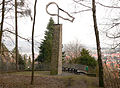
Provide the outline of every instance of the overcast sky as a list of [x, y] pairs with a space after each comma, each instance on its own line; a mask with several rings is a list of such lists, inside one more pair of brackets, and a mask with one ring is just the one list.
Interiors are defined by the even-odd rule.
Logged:
[[[77, 39], [78, 40], [83, 44], [89, 45], [92, 46], [96, 45], [95, 44], [95, 40], [93, 32], [94, 34], [94, 32], [91, 27], [92, 27], [92, 16], [91, 12], [92, 11], [88, 12], [81, 14], [74, 15], [76, 14], [71, 14], [71, 13], [75, 11], [75, 6], [72, 0], [65, 0], [67, 1], [61, 0], [52, 0], [57, 3], [58, 3], [59, 7], [63, 9], [69, 13], [75, 17], [75, 19], [73, 23], [70, 22], [62, 19], [60, 19], [60, 23], [63, 24], [63, 44], [69, 43], [69, 42]], [[50, 1], [44, 0], [39, 0], [38, 3], [37, 7], [37, 11], [38, 15], [37, 13], [36, 27], [36, 31], [35, 33], [42, 36], [39, 37], [42, 38], [43, 38], [45, 29], [49, 20], [50, 16], [46, 13], [45, 7], [46, 9], [46, 4], [48, 4], [51, 0]], [[54, 5], [53, 11], [52, 9], [48, 10], [52, 13], [55, 13], [56, 7]], [[53, 17], [53, 18], [55, 22], [57, 21], [57, 17]], [[65, 18], [65, 16], [60, 13], [60, 15], [64, 16]]]
[[[75, 19], [73, 23], [72, 23], [68, 21], [66, 21], [62, 19], [60, 19], [60, 23], [63, 24], [63, 44], [69, 43], [71, 41], [75, 40], [79, 40], [80, 42], [80, 43], [91, 46], [91, 47], [95, 47], [95, 39], [92, 21], [92, 15], [91, 11], [79, 14], [72, 14], [76, 9], [75, 10], [75, 5], [72, 0], [65, 0], [67, 1], [62, 0], [58, 1], [60, 0], [53, 0], [54, 2], [58, 3], [59, 7], [70, 13], [71, 15], [75, 17]], [[37, 36], [36, 40], [40, 41], [42, 41], [40, 40], [44, 38], [44, 33], [46, 29], [49, 19], [51, 16], [47, 14], [45, 9], [47, 4], [52, 1], [52, 0], [38, 0], [37, 7], [36, 26], [35, 24], [35, 36]], [[31, 29], [32, 25], [29, 18], [26, 18], [24, 22], [22, 20], [24, 19], [21, 19], [21, 24], [23, 23], [22, 29], [20, 31], [21, 34], [25, 36], [31, 36]], [[57, 7], [53, 6], [54, 7], [56, 8], [53, 8], [51, 6], [49, 11], [52, 13], [55, 13]], [[53, 17], [54, 20], [57, 24], [57, 17]], [[63, 16], [65, 16], [61, 14], [61, 13], [59, 14]], [[24, 31], [22, 30], [25, 29]], [[33, 4], [32, 2], [31, 4]]]
[[[46, 5], [50, 2], [56, 2], [59, 6], [59, 7], [63, 9], [72, 15], [75, 19], [73, 23], [70, 22], [62, 19], [60, 19], [60, 23], [63, 24], [63, 40], [63, 44], [66, 44], [70, 42], [71, 41], [79, 40], [80, 43], [86, 46], [92, 47], [96, 47], [95, 43], [96, 44], [94, 31], [93, 26], [92, 11], [82, 12], [84, 13], [73, 14], [73, 12], [85, 9], [87, 9], [83, 7], [74, 3], [72, 0], [38, 0], [37, 5], [37, 13], [36, 17], [35, 32], [35, 41], [36, 39], [39, 43], [44, 37], [44, 33], [46, 29], [48, 23], [51, 16], [46, 13]], [[30, 18], [26, 17], [24, 18], [20, 18], [19, 21], [19, 26], [18, 24], [19, 29], [19, 33], [21, 36], [25, 36], [26, 38], [31, 37], [32, 27], [32, 22]], [[102, 22], [106, 15], [105, 16], [106, 10], [104, 8], [98, 5], [97, 6], [97, 15], [98, 25]], [[52, 13], [56, 13], [57, 9], [57, 7], [55, 7], [54, 5], [50, 7], [49, 10]], [[101, 44], [102, 47], [106, 45], [103, 43], [106, 38], [104, 36], [100, 34]], [[32, 8], [33, 10], [34, 0], [29, 0], [29, 4]], [[64, 17], [66, 17], [66, 15], [60, 12], [60, 16], [61, 15]], [[54, 20], [57, 24], [57, 17], [53, 17]], [[109, 3], [107, 2], [111, 0], [105, 0], [104, 3]], [[19, 44], [19, 47], [21, 47], [25, 44]], [[31, 46], [27, 44], [26, 47], [28, 48]], [[88, 3], [89, 6], [92, 6], [90, 5], [92, 4]], [[107, 9], [108, 13], [110, 12]], [[22, 41], [23, 43], [23, 40], [19, 40]], [[100, 27], [99, 27], [100, 29], [102, 28]], [[99, 1], [101, 0], [97, 0]]]

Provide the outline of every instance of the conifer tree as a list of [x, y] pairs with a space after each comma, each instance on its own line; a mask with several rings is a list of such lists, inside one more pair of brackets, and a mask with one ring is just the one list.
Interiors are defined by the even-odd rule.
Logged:
[[29, 56], [27, 64], [27, 67], [31, 68], [31, 57]]
[[[23, 70], [24, 69], [26, 64], [25, 65], [25, 61], [21, 54], [19, 53], [19, 49], [17, 53], [18, 53], [18, 66], [19, 66], [18, 70]], [[15, 57], [16, 51], [16, 47], [12, 50], [13, 56], [14, 54], [14, 59]]]
[[39, 54], [38, 58], [37, 56], [37, 61], [40, 62], [50, 63], [51, 59], [52, 51], [52, 47], [53, 33], [53, 26], [54, 22], [52, 18], [51, 17], [47, 26], [47, 31], [46, 29], [44, 39], [41, 43], [39, 49], [40, 49]]

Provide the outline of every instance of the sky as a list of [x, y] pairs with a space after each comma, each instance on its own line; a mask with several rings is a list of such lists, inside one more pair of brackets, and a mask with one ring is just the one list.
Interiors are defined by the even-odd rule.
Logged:
[[[69, 43], [69, 42], [77, 40], [83, 45], [89, 47], [96, 47], [96, 41], [94, 32], [93, 23], [92, 15], [92, 11], [89, 11], [76, 14], [73, 14], [73, 12], [78, 11], [84, 8], [77, 4], [76, 4], [71, 0], [38, 0], [37, 5], [36, 23], [35, 26], [35, 40], [39, 42], [41, 42], [44, 38], [44, 34], [48, 23], [51, 16], [50, 15], [46, 13], [46, 5], [50, 2], [56, 2], [60, 8], [61, 8], [66, 11], [75, 18], [74, 22], [73, 23], [62, 19], [60, 17], [60, 24], [62, 24], [62, 31], [63, 29], [62, 40], [63, 40], [62, 43], [65, 44]], [[18, 26], [19, 30], [19, 35], [24, 36], [25, 36], [25, 38], [31, 37], [32, 31], [32, 22], [30, 18], [28, 17], [23, 17], [25, 18], [21, 18], [17, 19], [19, 20]], [[98, 26], [101, 23], [104, 18], [105, 13], [104, 15], [105, 9], [98, 5], [97, 8], [97, 14]], [[19, 48], [21, 48], [21, 51], [25, 49], [26, 51], [27, 52], [31, 51], [31, 45], [27, 43], [26, 44], [23, 40], [19, 39]], [[56, 13], [57, 10], [55, 5], [53, 5], [48, 9], [50, 13]], [[106, 41], [104, 36], [100, 34], [101, 45], [102, 47], [106, 45], [102, 42]], [[32, 9], [32, 15], [33, 17], [33, 12], [34, 0], [29, 0], [29, 5]], [[39, 44], [38, 42], [36, 47], [35, 48], [37, 54], [38, 52], [38, 48]], [[65, 14], [60, 12], [60, 15], [64, 17], [66, 17], [66, 15]], [[53, 17], [54, 20], [57, 24], [57, 17]], [[107, 3], [107, 0], [103, 1]], [[88, 3], [88, 5], [89, 5], [91, 6], [92, 5]], [[101, 0], [97, 0], [99, 1]], [[108, 40], [107, 42], [109, 42]]]
[[[93, 23], [92, 25], [92, 14], [90, 10], [90, 12], [86, 12], [82, 14], [72, 14], [75, 10], [75, 6], [72, 0], [68, 0], [64, 1], [64, 0], [59, 1], [57, 0], [53, 0], [54, 2], [58, 3], [59, 7], [63, 9], [69, 13], [71, 13], [69, 14], [75, 17], [75, 19], [73, 23], [62, 19], [60, 17], [60, 24], [64, 25], [62, 27], [63, 31], [63, 35], [62, 40], [63, 38], [63, 44], [66, 44], [70, 42], [70, 41], [79, 40], [79, 42], [88, 46], [96, 47], [95, 46], [95, 38], [94, 31], [92, 27]], [[46, 29], [48, 23], [51, 16], [48, 14], [47, 14], [45, 9], [47, 4], [50, 2], [52, 2], [52, 0], [48, 1], [46, 0], [38, 0], [37, 7], [36, 23], [35, 26], [35, 36], [38, 36], [35, 39], [38, 41], [42, 41], [40, 40], [44, 38], [44, 33]], [[32, 36], [31, 35], [31, 33], [32, 23], [31, 23], [29, 18], [26, 18], [24, 22], [22, 20], [25, 18], [21, 19], [22, 24], [23, 22], [23, 26], [25, 23], [26, 25], [22, 27], [25, 29], [23, 34], [23, 30], [20, 31], [21, 34], [25, 36]], [[50, 8], [49, 12], [54, 13], [55, 13], [56, 8], [54, 5], [52, 9]], [[57, 24], [57, 17], [53, 17], [54, 20]], [[63, 17], [65, 17], [64, 15], [60, 13]], [[31, 3], [32, 5], [34, 4], [32, 3]], [[26, 34], [27, 32], [27, 35]]]

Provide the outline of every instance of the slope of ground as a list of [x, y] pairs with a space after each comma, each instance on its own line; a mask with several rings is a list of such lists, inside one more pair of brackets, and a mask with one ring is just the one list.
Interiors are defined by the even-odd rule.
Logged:
[[31, 72], [20, 72], [8, 73], [0, 74], [0, 88], [98, 88], [98, 78], [96, 77], [90, 77], [83, 75], [76, 75], [68, 73], [64, 73], [60, 76], [51, 76], [50, 77], [49, 72], [44, 72], [40, 71], [38, 72], [39, 71], [35, 72], [34, 83], [34, 85], [30, 85], [31, 76], [30, 78]]

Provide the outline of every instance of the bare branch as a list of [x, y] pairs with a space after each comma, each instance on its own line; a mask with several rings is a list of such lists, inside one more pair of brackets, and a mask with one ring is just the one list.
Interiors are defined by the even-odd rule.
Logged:
[[[17, 35], [18, 37], [22, 39], [27, 41], [27, 42], [31, 43], [32, 38], [31, 37], [27, 38], [25, 38], [19, 35]], [[7, 27], [3, 32], [8, 32], [15, 35], [15, 33], [9, 30], [8, 29]], [[36, 40], [34, 40], [36, 44], [37, 43], [39, 44], [41, 43]], [[39, 36], [34, 36], [37, 37]]]
[[74, 12], [71, 14], [75, 14], [88, 11], [93, 10], [91, 9], [85, 9], [87, 10], [82, 10], [75, 12]]
[[6, 34], [6, 35], [3, 36], [8, 38], [6, 39], [10, 39], [13, 44], [15, 44], [12, 38]]
[[12, 8], [14, 7], [12, 6], [7, 10], [8, 11], [4, 14], [7, 15], [7, 14], [10, 10], [14, 10]]
[[73, 0], [74, 2], [81, 5], [82, 6], [92, 9], [90, 6], [85, 5], [81, 3], [80, 2], [80, 1]]
[[99, 2], [96, 2], [96, 4], [98, 4], [104, 7], [111, 8], [113, 8], [120, 9], [120, 7], [111, 6], [105, 5]]
[[114, 38], [120, 38], [120, 35], [116, 36], [115, 35], [109, 36], [107, 32], [106, 35], [108, 38], [116, 39]]
[[[19, 35], [17, 35], [18, 37], [27, 41], [30, 42], [30, 40], [26, 38], [24, 38]], [[10, 33], [15, 35], [15, 33], [7, 29], [2, 32], [5, 32], [6, 31]]]
[[69, 43], [64, 45], [64, 50], [66, 54], [67, 55], [71, 57], [71, 59], [74, 58], [76, 58], [80, 56], [80, 52], [81, 50], [84, 46], [81, 44], [80, 43], [77, 39], [76, 41], [69, 42]]
[[[10, 0], [9, 1], [5, 1], [5, 5], [10, 2], [12, 1]], [[0, 3], [1, 6], [3, 4], [1, 3]]]
[[109, 28], [105, 31], [107, 31], [115, 27], [116, 26], [120, 25], [120, 23], [113, 23], [113, 25]]
[[4, 21], [5, 23], [11, 27], [13, 28], [11, 29], [14, 29], [13, 25], [9, 24], [9, 23]]
[[120, 44], [120, 43], [119, 43], [115, 45], [112, 49], [116, 49]]

